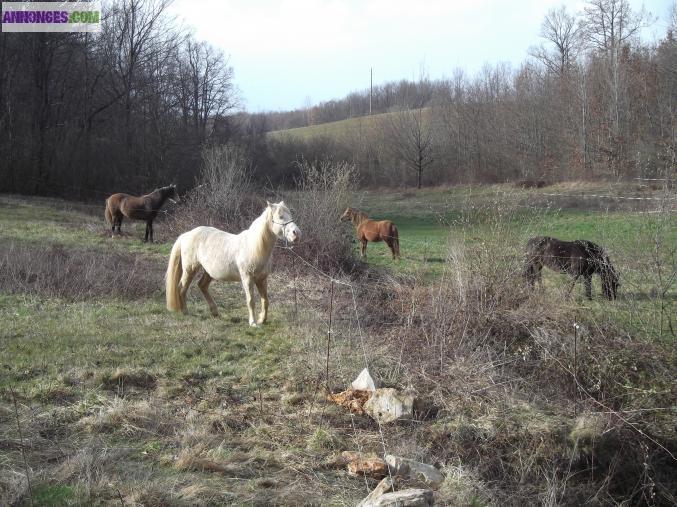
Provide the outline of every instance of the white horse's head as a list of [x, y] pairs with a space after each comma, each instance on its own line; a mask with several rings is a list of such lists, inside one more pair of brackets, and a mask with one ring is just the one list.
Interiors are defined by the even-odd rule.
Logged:
[[300, 241], [301, 231], [295, 223], [289, 210], [282, 200], [278, 203], [272, 203], [268, 202], [268, 207], [271, 211], [271, 229], [276, 236], [281, 239], [285, 239], [291, 243], [296, 243]]

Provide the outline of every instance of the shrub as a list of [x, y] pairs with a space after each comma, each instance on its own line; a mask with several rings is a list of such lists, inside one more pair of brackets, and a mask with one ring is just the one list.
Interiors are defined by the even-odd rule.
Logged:
[[183, 207], [173, 216], [172, 230], [177, 235], [200, 225], [210, 225], [233, 231], [248, 227], [247, 219], [255, 212], [254, 208], [260, 212], [261, 203], [252, 199], [249, 193], [253, 168], [251, 162], [242, 149], [227, 145], [218, 145], [204, 148], [202, 154], [202, 163], [196, 185], [184, 199]]
[[[297, 182], [298, 191], [289, 196], [288, 203], [292, 208], [292, 214], [302, 233], [302, 243], [295, 249], [299, 255], [315, 266], [322, 270], [333, 274], [351, 269], [353, 261], [351, 242], [339, 220], [341, 214], [350, 202], [350, 193], [356, 174], [355, 166], [346, 162], [327, 160], [312, 162], [302, 160], [297, 162], [299, 174]], [[283, 264], [289, 267], [293, 262], [293, 255], [285, 255]]]

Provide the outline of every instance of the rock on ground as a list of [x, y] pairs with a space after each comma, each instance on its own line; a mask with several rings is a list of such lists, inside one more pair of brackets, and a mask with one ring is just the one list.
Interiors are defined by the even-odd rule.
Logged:
[[413, 410], [414, 398], [413, 394], [400, 392], [392, 388], [382, 388], [376, 390], [366, 402], [363, 406], [364, 411], [374, 419], [381, 424], [391, 422], [401, 418], [413, 418]]
[[374, 381], [371, 376], [367, 368], [364, 368], [357, 378], [353, 381], [351, 385], [352, 389], [357, 390], [364, 390], [372, 392], [376, 390]]
[[362, 390], [356, 390], [351, 388], [336, 394], [328, 394], [327, 398], [331, 401], [350, 410], [353, 413], [360, 415], [364, 414], [364, 406], [372, 395], [372, 391]]
[[370, 500], [371, 494], [360, 503], [358, 507], [426, 507], [434, 505], [434, 500], [433, 491], [429, 489], [407, 489], [401, 491], [385, 493]]
[[389, 468], [392, 475], [400, 476], [411, 479], [422, 481], [433, 489], [438, 489], [444, 481], [445, 477], [438, 469], [431, 465], [419, 462], [406, 458], [390, 455], [386, 455], [385, 460]]

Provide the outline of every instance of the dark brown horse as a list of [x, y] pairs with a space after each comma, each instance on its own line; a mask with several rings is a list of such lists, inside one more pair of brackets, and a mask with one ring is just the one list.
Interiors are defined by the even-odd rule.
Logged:
[[398, 230], [394, 223], [388, 220], [379, 221], [371, 220], [364, 212], [348, 207], [340, 218], [341, 222], [351, 221], [356, 228], [356, 234], [358, 239], [361, 243], [361, 256], [365, 258], [367, 244], [369, 241], [374, 242], [384, 241], [391, 250], [393, 259], [400, 258]]
[[528, 241], [526, 249], [526, 258], [525, 277], [532, 287], [536, 281], [541, 281], [541, 270], [544, 265], [553, 270], [568, 274], [574, 277], [566, 294], [570, 294], [578, 278], [582, 276], [585, 284], [586, 296], [592, 300], [592, 277], [596, 272], [600, 276], [605, 297], [610, 300], [616, 298], [619, 284], [619, 276], [613, 267], [608, 256], [602, 247], [592, 242], [586, 240], [564, 241], [549, 237], [535, 237]]
[[112, 226], [112, 232], [113, 238], [117, 227], [118, 235], [121, 235], [121, 225], [124, 217], [135, 220], [141, 220], [146, 221], [146, 228], [144, 241], [148, 241], [153, 242], [153, 230], [152, 223], [163, 204], [168, 198], [174, 202], [179, 199], [174, 184], [168, 186], [159, 188], [149, 194], [138, 197], [133, 196], [123, 193], [116, 193], [107, 198], [105, 214], [107, 222]]

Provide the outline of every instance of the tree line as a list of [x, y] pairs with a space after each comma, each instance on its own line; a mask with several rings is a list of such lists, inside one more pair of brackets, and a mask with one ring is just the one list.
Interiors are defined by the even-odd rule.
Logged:
[[[424, 75], [414, 81], [402, 81], [376, 86], [371, 100], [373, 116], [369, 116], [369, 91], [354, 92], [343, 98], [295, 111], [250, 114], [239, 110], [232, 69], [225, 54], [182, 29], [168, 14], [168, 0], [120, 0], [104, 8], [101, 33], [0, 33], [0, 191], [63, 195], [100, 200], [100, 194], [121, 191], [140, 193], [174, 181], [183, 189], [194, 185], [206, 148], [216, 145], [234, 145], [247, 161], [248, 181], [289, 186], [297, 184], [299, 162], [331, 158], [355, 164], [363, 183], [378, 185], [418, 185], [464, 182], [491, 182], [522, 178], [540, 179], [649, 177], [674, 172], [677, 143], [677, 40], [677, 7], [673, 7], [664, 36], [655, 44], [642, 41], [638, 32], [652, 21], [646, 13], [633, 11], [626, 0], [590, 0], [582, 11], [574, 14], [563, 7], [551, 10], [542, 22], [541, 44], [530, 49], [528, 59], [515, 70], [506, 64], [486, 65], [475, 77], [457, 69], [449, 79], [433, 80]], [[317, 124], [351, 118], [351, 126], [342, 135], [301, 137], [270, 134], [280, 129]]]
[[[354, 161], [368, 184], [434, 184], [440, 182], [492, 182], [516, 179], [620, 178], [657, 176], [674, 173], [677, 147], [677, 44], [675, 37], [677, 10], [674, 3], [664, 36], [655, 44], [640, 39], [640, 29], [653, 23], [650, 15], [643, 11], [633, 11], [626, 0], [590, 0], [581, 12], [571, 13], [564, 6], [548, 11], [540, 31], [541, 44], [529, 49], [529, 58], [515, 70], [506, 64], [486, 65], [474, 78], [459, 69], [449, 79], [432, 81], [424, 76], [414, 82], [403, 81], [375, 87], [372, 102], [374, 117], [368, 119], [369, 90], [353, 93], [343, 99], [326, 102], [306, 110], [258, 114], [249, 119], [272, 130], [353, 118], [351, 131], [342, 136], [301, 138], [275, 135], [269, 146], [273, 159], [282, 160], [292, 152], [311, 158], [329, 155]], [[288, 166], [282, 165], [275, 174], [283, 174]]]
[[101, 33], [0, 33], [0, 151], [2, 155], [0, 191], [69, 195], [81, 198], [100, 198], [99, 192], [151, 190], [161, 184], [177, 183], [191, 186], [204, 144], [229, 142], [233, 134], [232, 114], [236, 105], [232, 69], [225, 54], [181, 29], [168, 13], [166, 0], [121, 0], [110, 4], [103, 12]]

